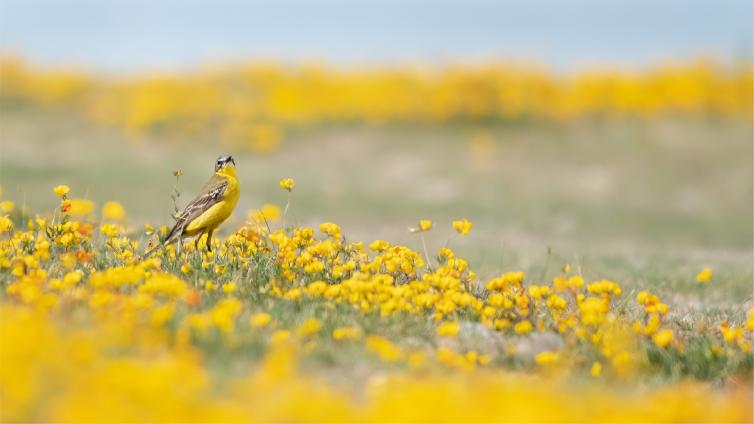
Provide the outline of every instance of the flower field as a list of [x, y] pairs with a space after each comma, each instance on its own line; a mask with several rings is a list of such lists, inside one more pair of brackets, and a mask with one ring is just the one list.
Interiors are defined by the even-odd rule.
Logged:
[[[170, 247], [146, 259], [139, 256], [168, 230], [129, 222], [125, 207], [113, 200], [98, 210], [73, 187], [59, 185], [37, 195], [56, 199], [54, 210], [30, 212], [8, 200], [0, 202], [0, 274], [5, 283], [0, 299], [0, 417], [4, 421], [502, 421], [682, 421], [739, 422], [752, 420], [752, 342], [754, 311], [735, 307], [712, 314], [676, 313], [664, 295], [622, 284], [608, 275], [592, 275], [577, 261], [552, 265], [549, 273], [526, 273], [518, 269], [500, 269], [488, 277], [477, 276], [457, 244], [484, 229], [464, 218], [445, 223], [420, 218], [408, 231], [420, 248], [411, 248], [385, 240], [352, 240], [337, 223], [327, 222], [312, 226], [288, 225], [292, 209], [269, 206], [253, 210], [245, 222], [214, 239], [209, 253], [205, 241]], [[687, 279], [693, 284], [713, 291], [718, 278], [716, 269], [701, 267]], [[293, 178], [278, 183], [293, 209], [302, 188]], [[426, 234], [446, 233], [444, 245], [426, 244]]]
[[538, 121], [562, 123], [591, 118], [624, 118], [653, 119], [678, 116], [696, 119], [723, 118], [750, 120], [752, 115], [752, 70], [750, 64], [721, 65], [709, 60], [683, 61], [633, 71], [618, 69], [585, 69], [568, 74], [555, 72], [542, 66], [500, 62], [453, 66], [344, 69], [326, 65], [285, 66], [274, 63], [255, 63], [247, 65], [208, 67], [202, 71], [165, 73], [159, 75], [101, 76], [75, 69], [38, 69], [13, 56], [5, 56], [0, 61], [0, 79], [5, 81], [0, 100], [11, 107], [33, 107], [70, 110], [93, 122], [118, 128], [133, 138], [154, 133], [173, 139], [207, 139], [264, 153], [278, 149], [287, 129], [347, 122], [374, 124], [416, 123], [439, 124], [458, 122], [519, 122]]
[[[39, 68], [11, 55], [0, 58], [0, 140], [0, 398], [1, 422], [289, 422], [293, 421], [426, 422], [506, 421], [529, 422], [752, 422], [754, 318], [751, 281], [752, 65], [685, 60], [634, 70], [606, 68], [564, 72], [500, 61], [424, 67], [347, 68], [320, 64], [291, 66], [261, 62], [162, 74], [108, 75], [77, 69]], [[188, 241], [142, 256], [168, 233], [168, 213], [186, 203], [181, 190], [198, 188], [220, 151], [235, 156], [241, 192], [238, 207], [212, 240]]]
[[260, 1], [155, 1], [3, 0], [0, 30], [0, 423], [754, 423], [754, 89], [751, 2], [447, 1], [384, 2]]

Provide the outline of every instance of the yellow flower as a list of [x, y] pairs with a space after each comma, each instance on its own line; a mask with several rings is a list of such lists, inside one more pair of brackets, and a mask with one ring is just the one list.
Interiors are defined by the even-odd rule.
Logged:
[[381, 252], [388, 249], [390, 247], [390, 243], [384, 240], [376, 240], [369, 245], [370, 249], [374, 251]]
[[301, 290], [297, 288], [292, 288], [285, 293], [283, 297], [288, 300], [299, 300], [301, 296]]
[[734, 342], [738, 339], [743, 337], [743, 328], [730, 327], [726, 319], [721, 325], [720, 330], [724, 340], [728, 343]]
[[118, 221], [123, 219], [126, 215], [125, 210], [121, 203], [114, 201], [108, 201], [103, 205], [101, 213], [103, 218]]
[[459, 220], [453, 221], [452, 225], [456, 232], [457, 231], [461, 236], [468, 234], [471, 229], [472, 229], [473, 225], [471, 222], [466, 219], [462, 219], [464, 220]]
[[186, 283], [177, 277], [171, 274], [159, 273], [160, 274], [155, 274], [148, 279], [139, 288], [140, 293], [157, 294], [163, 294], [177, 297], [183, 295], [189, 289]]
[[441, 337], [455, 337], [459, 330], [459, 324], [454, 321], [447, 321], [438, 326], [437, 330], [437, 335]]
[[69, 186], [65, 185], [58, 185], [53, 188], [53, 192], [59, 197], [63, 197], [67, 195], [68, 194], [70, 190]]
[[295, 180], [291, 178], [284, 178], [279, 181], [279, 184], [280, 188], [288, 191], [291, 192], [295, 186]]
[[590, 372], [591, 376], [594, 377], [598, 377], [601, 375], [602, 369], [602, 364], [599, 362], [594, 362], [591, 367]]
[[514, 327], [514, 332], [517, 334], [525, 334], [530, 333], [533, 329], [532, 323], [527, 320], [523, 320], [525, 321], [518, 322]]
[[372, 335], [368, 337], [367, 336], [366, 345], [367, 350], [376, 353], [383, 361], [392, 362], [399, 360], [403, 357], [403, 352], [396, 346], [388, 340], [380, 336]]
[[78, 283], [81, 279], [83, 275], [81, 271], [78, 271], [74, 272], [70, 272], [65, 275], [63, 279], [63, 284], [65, 287], [69, 287], [74, 285]]
[[301, 337], [308, 336], [317, 333], [321, 329], [322, 325], [321, 321], [315, 318], [309, 318], [296, 328], [296, 333]]
[[673, 339], [673, 334], [672, 330], [665, 329], [657, 332], [652, 338], [653, 342], [659, 347], [664, 348], [668, 346]]
[[221, 330], [228, 333], [234, 329], [234, 319], [241, 312], [243, 305], [240, 301], [234, 298], [227, 298], [218, 302], [209, 312], [213, 323]]
[[8, 214], [12, 212], [13, 211], [15, 206], [14, 202], [10, 201], [3, 201], [1, 202], [0, 203], [0, 212]]
[[460, 368], [472, 366], [468, 362], [466, 357], [445, 346], [442, 346], [437, 349], [436, 354], [436, 359], [441, 363], [447, 366], [452, 367], [456, 367]]
[[281, 215], [281, 211], [279, 207], [273, 204], [264, 204], [261, 208], [252, 210], [249, 213], [249, 218], [254, 221], [259, 222], [265, 222], [273, 223], [279, 220]]
[[69, 214], [75, 216], [84, 216], [88, 215], [92, 213], [94, 209], [94, 204], [91, 200], [85, 199], [71, 199], [70, 204]]
[[256, 313], [251, 317], [250, 322], [251, 326], [257, 328], [261, 328], [267, 326], [271, 322], [272, 318], [269, 314], [265, 313]]
[[304, 266], [304, 271], [308, 274], [315, 274], [319, 273], [323, 271], [325, 267], [325, 265], [322, 261], [316, 260], [311, 262]]
[[332, 335], [335, 340], [355, 340], [359, 338], [361, 334], [360, 330], [356, 327], [342, 327], [334, 329]]
[[408, 356], [407, 363], [409, 367], [414, 369], [423, 366], [426, 361], [426, 354], [421, 351], [415, 351]]
[[224, 284], [222, 288], [224, 293], [229, 294], [235, 292], [237, 288], [237, 286], [235, 282], [230, 282], [225, 284]]
[[534, 360], [536, 364], [541, 365], [550, 365], [556, 363], [559, 359], [559, 355], [557, 352], [543, 351], [535, 356]]
[[291, 332], [287, 330], [277, 330], [271, 335], [270, 342], [273, 345], [279, 345], [288, 341], [291, 339]]
[[705, 284], [712, 280], [713, 274], [713, 272], [711, 268], [707, 267], [705, 267], [697, 274], [696, 278], [699, 283]]
[[0, 216], [0, 233], [5, 232], [12, 230], [14, 225], [12, 220], [6, 216]]
[[162, 326], [167, 322], [174, 316], [175, 310], [175, 306], [171, 304], [167, 304], [154, 309], [151, 316], [151, 324], [155, 326]]
[[430, 220], [426, 219], [423, 219], [419, 221], [419, 227], [421, 231], [428, 231], [432, 228], [433, 224], [434, 223]]
[[120, 232], [120, 228], [117, 225], [109, 223], [107, 223], [100, 226], [100, 231], [108, 237], [112, 238], [118, 236]]
[[587, 325], [597, 325], [602, 323], [605, 319], [605, 315], [609, 310], [609, 306], [604, 299], [592, 297], [589, 297], [578, 304], [582, 322]]
[[77, 263], [78, 257], [74, 254], [69, 252], [60, 256], [61, 263], [63, 267], [69, 270], [73, 270]]
[[320, 224], [319, 228], [322, 233], [326, 234], [331, 237], [338, 239], [342, 237], [341, 232], [341, 228], [337, 224], [330, 222], [325, 222]]
[[637, 302], [643, 305], [647, 313], [659, 313], [664, 315], [668, 313], [668, 308], [666, 304], [661, 303], [658, 297], [646, 291], [640, 291], [636, 297]]
[[445, 247], [439, 249], [438, 254], [441, 257], [443, 257], [447, 259], [453, 259], [455, 256], [454, 252], [449, 248]]

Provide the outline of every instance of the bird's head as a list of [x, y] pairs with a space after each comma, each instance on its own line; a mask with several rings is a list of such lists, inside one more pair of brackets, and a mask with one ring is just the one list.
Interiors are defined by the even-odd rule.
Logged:
[[215, 163], [214, 169], [216, 173], [226, 174], [230, 174], [235, 175], [235, 162], [232, 156], [228, 155], [223, 155], [218, 157]]

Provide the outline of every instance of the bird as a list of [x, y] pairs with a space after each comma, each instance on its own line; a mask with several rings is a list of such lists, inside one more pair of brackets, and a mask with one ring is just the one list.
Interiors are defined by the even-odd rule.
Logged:
[[197, 195], [176, 218], [176, 222], [167, 234], [164, 240], [145, 254], [142, 258], [146, 258], [159, 249], [186, 238], [195, 237], [195, 246], [198, 251], [198, 243], [202, 235], [207, 234], [206, 248], [211, 252], [211, 242], [213, 233], [232, 213], [240, 197], [239, 184], [236, 173], [236, 165], [232, 156], [224, 155], [217, 158], [215, 162], [213, 175]]

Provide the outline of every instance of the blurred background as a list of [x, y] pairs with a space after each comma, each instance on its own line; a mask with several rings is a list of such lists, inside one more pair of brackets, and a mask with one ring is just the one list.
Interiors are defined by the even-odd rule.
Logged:
[[225, 235], [262, 207], [272, 221], [289, 199], [276, 183], [287, 176], [297, 179], [286, 224], [314, 225], [327, 220], [339, 223], [352, 238], [368, 240], [380, 238], [420, 247], [420, 242], [406, 230], [423, 217], [436, 221], [427, 243], [439, 247], [452, 235], [450, 221], [467, 217], [475, 225], [470, 237], [452, 240], [481, 272], [544, 262], [548, 249], [564, 258], [599, 258], [604, 267], [613, 260], [641, 264], [653, 254], [673, 260], [726, 264], [751, 276], [753, 180], [752, 159], [752, 3], [748, 1], [373, 1], [0, 1], [0, 180], [5, 198], [33, 211], [50, 211], [57, 203], [49, 188], [62, 182], [73, 187], [73, 196], [92, 200], [79, 213], [96, 216], [105, 201], [121, 201], [134, 228], [171, 222], [173, 170], [181, 170], [182, 207], [209, 176], [216, 156], [228, 153], [235, 156], [242, 182], [242, 199]]

